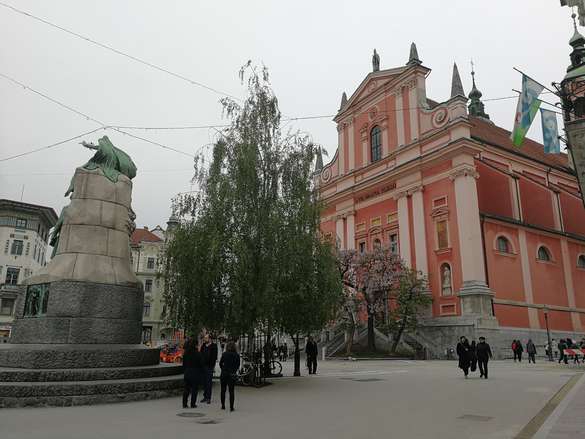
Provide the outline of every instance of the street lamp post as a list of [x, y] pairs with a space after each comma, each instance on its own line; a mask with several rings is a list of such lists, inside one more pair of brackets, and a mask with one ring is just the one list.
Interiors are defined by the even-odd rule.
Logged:
[[550, 333], [548, 321], [548, 311], [549, 311], [548, 307], [544, 306], [543, 309], [544, 316], [546, 329], [547, 333], [548, 347], [549, 347], [548, 352], [549, 361], [554, 361], [552, 356], [553, 348], [552, 346]]

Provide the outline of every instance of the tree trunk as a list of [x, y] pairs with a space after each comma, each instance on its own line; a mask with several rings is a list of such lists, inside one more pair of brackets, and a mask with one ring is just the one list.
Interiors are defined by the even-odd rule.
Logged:
[[405, 324], [401, 324], [394, 338], [393, 343], [391, 347], [390, 353], [394, 354], [400, 341], [400, 340], [405, 329]]
[[350, 356], [354, 341], [354, 336], [356, 328], [354, 324], [349, 331], [348, 334], [348, 338], [346, 342], [345, 350], [346, 356]]
[[299, 336], [297, 333], [296, 337], [292, 337], [294, 345], [295, 345], [294, 360], [294, 371], [293, 375], [296, 377], [297, 376], [301, 376], [300, 369], [300, 357], [299, 340]]
[[374, 327], [374, 315], [369, 313], [368, 316], [367, 327], [368, 349], [373, 352], [376, 352], [375, 334]]

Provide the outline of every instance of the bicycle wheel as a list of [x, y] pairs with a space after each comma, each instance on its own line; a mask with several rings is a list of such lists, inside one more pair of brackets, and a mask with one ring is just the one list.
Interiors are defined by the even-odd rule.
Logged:
[[248, 386], [252, 384], [253, 382], [254, 368], [249, 364], [244, 364], [240, 369], [237, 374], [239, 378], [241, 383]]
[[275, 360], [272, 360], [270, 364], [270, 371], [273, 376], [281, 374], [282, 370], [282, 365], [279, 361]]

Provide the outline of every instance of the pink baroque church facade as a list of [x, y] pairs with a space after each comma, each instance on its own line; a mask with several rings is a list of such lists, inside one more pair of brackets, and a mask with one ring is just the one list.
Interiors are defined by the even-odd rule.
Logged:
[[427, 98], [426, 79], [431, 70], [422, 64], [413, 43], [407, 65], [380, 71], [378, 54], [374, 52], [373, 69], [348, 99], [344, 92], [337, 116], [338, 148], [331, 162], [323, 166], [321, 158], [317, 160], [316, 179], [324, 206], [321, 221], [322, 232], [344, 249], [367, 251], [377, 245], [389, 246], [410, 266], [426, 275], [433, 303], [416, 335], [432, 356], [441, 357], [460, 335], [474, 337], [485, 335], [501, 356], [506, 354], [513, 339], [531, 338], [542, 346], [546, 341], [546, 324], [556, 340], [565, 336], [581, 340], [585, 326], [585, 214], [575, 175], [565, 154], [545, 155], [542, 144], [527, 139], [519, 149], [512, 145], [509, 132], [490, 121], [474, 79], [469, 98], [465, 96], [458, 70], [454, 64], [450, 99], [440, 103]]

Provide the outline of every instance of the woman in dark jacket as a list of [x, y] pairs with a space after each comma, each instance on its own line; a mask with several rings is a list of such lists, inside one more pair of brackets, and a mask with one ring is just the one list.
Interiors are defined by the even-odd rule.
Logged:
[[235, 376], [240, 366], [240, 357], [236, 350], [235, 343], [229, 342], [226, 346], [226, 351], [223, 353], [219, 363], [221, 370], [220, 380], [221, 386], [221, 391], [220, 395], [221, 401], [221, 408], [225, 410], [225, 404], [226, 388], [229, 388], [230, 407], [230, 411], [234, 411], [235, 393]]
[[196, 408], [196, 404], [198, 389], [199, 386], [203, 384], [203, 379], [205, 370], [204, 368], [202, 356], [198, 350], [194, 340], [190, 339], [185, 341], [183, 358], [184, 376], [183, 408], [187, 408], [187, 403], [189, 395], [191, 395], [191, 408]]
[[476, 347], [476, 343], [474, 339], [471, 343], [469, 354], [470, 360], [470, 370], [471, 372], [475, 372], [477, 368], [477, 360], [478, 362]]
[[459, 358], [459, 362], [458, 367], [463, 370], [465, 378], [467, 378], [469, 372], [470, 362], [470, 350], [471, 348], [468, 341], [465, 336], [460, 337], [460, 341], [457, 345], [456, 350]]

